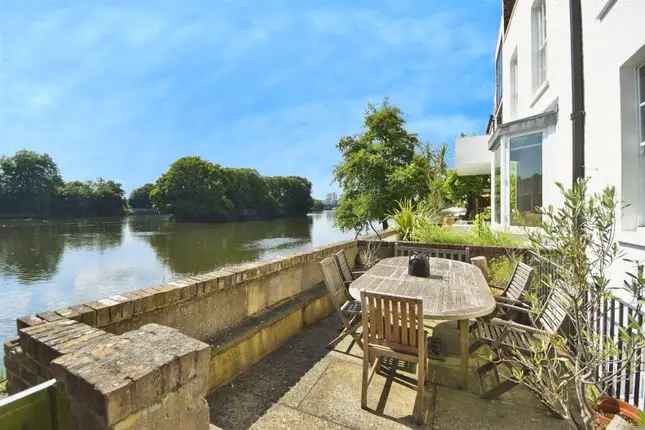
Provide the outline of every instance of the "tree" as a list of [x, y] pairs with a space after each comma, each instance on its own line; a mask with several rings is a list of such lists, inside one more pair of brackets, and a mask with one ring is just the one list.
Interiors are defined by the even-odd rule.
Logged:
[[421, 145], [417, 136], [407, 131], [402, 113], [397, 107], [389, 105], [386, 99], [379, 107], [369, 104], [363, 120], [364, 131], [359, 135], [342, 137], [337, 145], [342, 154], [343, 160], [335, 169], [335, 179], [341, 185], [343, 192], [336, 214], [338, 224], [342, 229], [360, 231], [371, 226], [371, 221], [378, 221], [387, 229], [389, 215], [396, 209], [397, 201], [410, 200], [415, 206], [423, 200], [425, 205], [437, 210], [443, 209], [446, 200], [443, 185], [447, 174], [446, 159], [447, 148], [443, 146], [436, 149], [428, 145]]
[[269, 193], [276, 202], [279, 214], [285, 216], [302, 216], [307, 214], [311, 209], [313, 204], [313, 200], [311, 196], [311, 182], [305, 178], [293, 176], [282, 177], [281, 175], [276, 177], [266, 177], [265, 180], [269, 189]]
[[277, 211], [277, 203], [271, 195], [269, 187], [266, 181], [256, 170], [247, 168], [224, 168], [228, 198], [233, 204], [236, 218], [269, 218], [275, 215]]
[[175, 215], [178, 219], [197, 220], [225, 220], [231, 217], [233, 205], [227, 195], [226, 179], [224, 171], [220, 166], [195, 156], [179, 158], [170, 167], [156, 182], [150, 194], [151, 199], [155, 207], [162, 211]]
[[17, 152], [13, 157], [0, 157], [0, 205], [0, 212], [7, 213], [32, 215], [49, 214], [55, 190], [63, 183], [58, 167], [48, 154], [38, 154], [34, 152], [24, 150]]
[[325, 207], [324, 202], [318, 199], [313, 199], [313, 201], [311, 211], [314, 212], [318, 212], [323, 211]]
[[128, 200], [128, 203], [131, 208], [142, 209], [147, 209], [152, 208], [152, 203], [150, 199], [150, 193], [154, 186], [153, 184], [148, 183], [132, 191]]
[[459, 176], [456, 172], [452, 171], [448, 173], [446, 184], [446, 193], [449, 200], [454, 203], [461, 204], [465, 204], [467, 210], [466, 215], [467, 219], [472, 219], [475, 215], [476, 205], [476, 201], [483, 193], [486, 189], [490, 189], [490, 175]]

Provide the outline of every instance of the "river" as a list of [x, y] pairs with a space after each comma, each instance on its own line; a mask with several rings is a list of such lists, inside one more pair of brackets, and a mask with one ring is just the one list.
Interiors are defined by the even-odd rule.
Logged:
[[[16, 335], [15, 319], [21, 316], [81, 303], [165, 282], [183, 276], [208, 272], [226, 265], [270, 258], [310, 249], [317, 246], [353, 237], [353, 232], [342, 233], [334, 226], [334, 211], [327, 211], [298, 218], [226, 223], [176, 223], [164, 217], [152, 216], [135, 216], [119, 219], [93, 219], [57, 221], [18, 221], [0, 220], [0, 341]], [[0, 369], [3, 352], [0, 347]]]

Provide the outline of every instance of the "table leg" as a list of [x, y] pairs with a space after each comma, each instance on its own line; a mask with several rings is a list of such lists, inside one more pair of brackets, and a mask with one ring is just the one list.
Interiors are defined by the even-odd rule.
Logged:
[[467, 389], [468, 387], [469, 365], [469, 321], [467, 320], [459, 320], [458, 323], [459, 334], [461, 354], [462, 379], [460, 388]]

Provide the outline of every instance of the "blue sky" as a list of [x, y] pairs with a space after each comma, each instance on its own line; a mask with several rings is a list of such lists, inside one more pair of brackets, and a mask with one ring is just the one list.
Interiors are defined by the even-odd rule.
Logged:
[[24, 148], [51, 154], [67, 180], [103, 177], [119, 181], [128, 190], [157, 178], [178, 156], [197, 155], [225, 166], [252, 167], [266, 175], [300, 175], [310, 178], [317, 198], [338, 187], [332, 183], [332, 168], [340, 159], [335, 145], [341, 135], [360, 133], [362, 115], [368, 102], [378, 103], [387, 97], [404, 111], [410, 129], [432, 144], [451, 143], [459, 132], [482, 132], [493, 104], [493, 55], [499, 20], [498, 0], [407, 0], [266, 1], [222, 0], [200, 1], [5, 1], [0, 18], [0, 154], [9, 154]]

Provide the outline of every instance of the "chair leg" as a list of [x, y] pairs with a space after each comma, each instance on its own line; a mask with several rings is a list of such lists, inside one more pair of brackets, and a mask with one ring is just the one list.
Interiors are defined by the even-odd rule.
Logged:
[[417, 394], [415, 404], [415, 409], [414, 414], [417, 424], [422, 425], [426, 424], [426, 398], [425, 393], [426, 371], [424, 364], [425, 360], [424, 358], [423, 362], [418, 362], [418, 369]]
[[337, 336], [331, 341], [327, 344], [326, 348], [328, 349], [332, 349], [348, 334], [347, 330], [343, 328], [338, 336]]
[[363, 364], [362, 378], [361, 401], [361, 407], [365, 410], [367, 407], [367, 394], [369, 371], [370, 365], [368, 357], [369, 355], [369, 349], [364, 351]]

